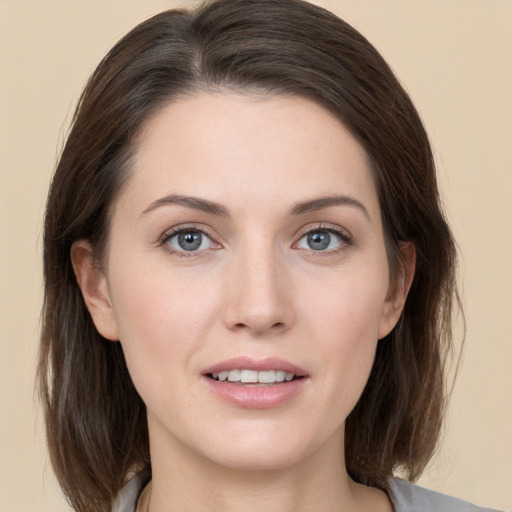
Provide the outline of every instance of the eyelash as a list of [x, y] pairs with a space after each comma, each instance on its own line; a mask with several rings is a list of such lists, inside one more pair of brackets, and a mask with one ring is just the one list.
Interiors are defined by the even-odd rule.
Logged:
[[163, 234], [159, 241], [159, 245], [164, 247], [168, 253], [183, 258], [191, 258], [206, 255], [210, 249], [207, 249], [199, 251], [189, 251], [191, 252], [177, 250], [173, 249], [168, 243], [172, 238], [182, 233], [192, 232], [196, 232], [206, 236], [211, 240], [213, 244], [219, 245], [214, 241], [215, 235], [209, 229], [192, 224], [188, 225], [184, 225], [170, 229]]
[[310, 255], [316, 257], [327, 257], [338, 254], [353, 244], [353, 238], [347, 231], [335, 225], [327, 224], [321, 224], [313, 226], [314, 227], [309, 226], [305, 228], [299, 233], [297, 242], [294, 243], [294, 246], [298, 244], [301, 239], [311, 233], [320, 232], [325, 232], [336, 235], [340, 240], [340, 246], [334, 249], [323, 251], [319, 251], [309, 250]]
[[[159, 240], [159, 245], [164, 247], [169, 253], [182, 258], [192, 258], [206, 255], [211, 250], [217, 250], [211, 248], [198, 251], [182, 251], [173, 249], [168, 243], [172, 238], [182, 233], [192, 232], [196, 232], [206, 236], [211, 240], [213, 244], [220, 245], [215, 240], [215, 235], [209, 229], [192, 224], [172, 228], [164, 233]], [[336, 235], [340, 240], [340, 247], [325, 251], [316, 251], [311, 249], [309, 252], [316, 257], [324, 257], [340, 253], [348, 246], [352, 245], [353, 241], [351, 235], [339, 227], [332, 225], [320, 224], [313, 227], [309, 227], [305, 228], [299, 233], [297, 241], [292, 246], [296, 246], [303, 237], [311, 233], [320, 232], [325, 232]], [[297, 249], [301, 251], [306, 249]]]

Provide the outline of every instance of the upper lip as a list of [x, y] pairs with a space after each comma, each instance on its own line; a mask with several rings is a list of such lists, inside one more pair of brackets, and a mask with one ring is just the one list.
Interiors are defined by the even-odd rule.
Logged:
[[276, 370], [280, 370], [293, 374], [298, 377], [302, 377], [307, 376], [307, 372], [303, 369], [285, 360], [275, 357], [259, 359], [247, 356], [238, 356], [213, 365], [205, 369], [202, 373], [204, 375], [222, 372], [222, 371], [243, 370], [263, 371]]

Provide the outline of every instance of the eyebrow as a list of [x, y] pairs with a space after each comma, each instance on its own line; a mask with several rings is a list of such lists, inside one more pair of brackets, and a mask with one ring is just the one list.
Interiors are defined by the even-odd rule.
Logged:
[[[183, 206], [218, 216], [225, 217], [230, 217], [228, 209], [221, 204], [200, 198], [186, 195], [175, 194], [171, 194], [153, 202], [142, 212], [141, 216], [145, 215], [163, 206], [174, 205]], [[351, 196], [343, 195], [334, 195], [332, 196], [322, 197], [303, 202], [297, 203], [290, 209], [289, 214], [295, 216], [301, 215], [334, 206], [350, 206], [358, 209], [371, 221], [370, 215], [364, 205], [359, 201]]]
[[359, 209], [370, 222], [371, 218], [365, 206], [358, 200], [350, 196], [344, 195], [334, 195], [332, 196], [322, 197], [308, 201], [299, 203], [293, 206], [289, 213], [292, 215], [299, 215], [316, 211], [333, 206], [350, 206]]
[[175, 205], [183, 206], [215, 215], [225, 217], [229, 216], [228, 210], [220, 204], [196, 197], [175, 194], [171, 194], [153, 202], [142, 212], [141, 216], [149, 213], [162, 206]]

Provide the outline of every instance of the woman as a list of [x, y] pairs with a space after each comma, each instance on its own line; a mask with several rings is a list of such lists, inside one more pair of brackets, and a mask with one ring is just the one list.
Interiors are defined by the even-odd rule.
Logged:
[[397, 470], [411, 482], [420, 475], [436, 445], [444, 409], [443, 360], [450, 347], [451, 310], [456, 300], [454, 243], [440, 208], [433, 161], [426, 134], [410, 100], [378, 52], [356, 31], [327, 11], [296, 0], [226, 0], [208, 3], [192, 12], [167, 11], [139, 25], [112, 49], [92, 76], [82, 96], [50, 190], [45, 223], [45, 303], [39, 372], [52, 462], [64, 492], [76, 510], [158, 511], [177, 510], [478, 510], [471, 505], [427, 491], [392, 476]]

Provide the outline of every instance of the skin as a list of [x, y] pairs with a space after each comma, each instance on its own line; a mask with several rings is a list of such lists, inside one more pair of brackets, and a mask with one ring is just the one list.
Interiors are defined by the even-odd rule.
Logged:
[[[405, 242], [402, 247], [407, 266], [398, 286], [391, 286], [377, 194], [364, 150], [338, 119], [316, 104], [303, 98], [201, 93], [170, 103], [150, 121], [141, 135], [133, 175], [113, 207], [109, 247], [101, 266], [95, 263], [87, 240], [76, 241], [71, 252], [75, 271], [95, 325], [106, 338], [122, 343], [130, 374], [147, 407], [154, 481], [141, 498], [139, 509], [156, 511], [230, 510], [286, 511], [393, 510], [386, 493], [356, 484], [348, 477], [343, 460], [345, 420], [361, 394], [370, 373], [378, 340], [388, 334], [400, 316], [413, 273], [415, 248]], [[307, 381], [298, 395], [276, 407], [253, 410], [225, 402], [207, 388], [202, 373], [206, 367], [240, 355], [256, 358], [279, 357], [307, 370]], [[171, 194], [189, 196], [220, 204], [227, 215], [202, 211], [188, 205], [157, 202]], [[206, 232], [198, 251], [184, 251], [169, 230], [178, 227]], [[349, 197], [351, 201], [297, 213], [289, 213], [297, 204], [334, 195]], [[306, 234], [338, 230], [343, 236], [330, 232], [331, 242], [326, 250], [313, 250]]]

